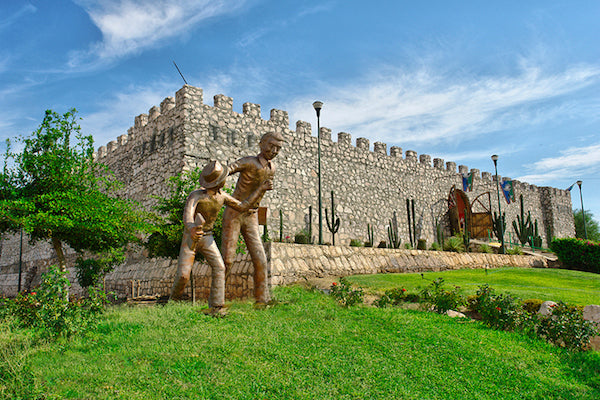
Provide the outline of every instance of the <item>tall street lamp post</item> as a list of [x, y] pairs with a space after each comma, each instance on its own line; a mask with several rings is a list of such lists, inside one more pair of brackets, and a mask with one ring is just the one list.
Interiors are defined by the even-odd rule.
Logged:
[[504, 231], [503, 232], [504, 226], [504, 219], [502, 216], [500, 199], [499, 192], [499, 179], [497, 169], [497, 165], [498, 155], [494, 155], [490, 156], [494, 163], [495, 169], [495, 174], [497, 190], [497, 194], [499, 213], [499, 227], [501, 243], [501, 254], [505, 254]]
[[320, 121], [320, 112], [322, 108], [323, 104], [321, 101], [316, 101], [312, 104], [316, 112], [317, 118], [318, 147], [318, 207], [319, 229], [319, 237], [318, 244], [321, 245], [323, 244], [323, 238], [322, 215], [322, 197], [321, 174], [321, 144]]
[[582, 182], [583, 181], [579, 180], [576, 182], [579, 187], [580, 193], [581, 206], [583, 222], [584, 234], [585, 239], [587, 240], [587, 235], [586, 224], [584, 208], [583, 204], [582, 193]]

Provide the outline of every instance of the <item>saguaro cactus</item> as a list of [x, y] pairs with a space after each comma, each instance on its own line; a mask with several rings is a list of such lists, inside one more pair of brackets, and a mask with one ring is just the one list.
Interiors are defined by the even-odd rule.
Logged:
[[525, 215], [523, 199], [523, 195], [521, 193], [520, 198], [520, 216], [517, 216], [517, 221], [512, 221], [513, 228], [522, 245], [524, 245], [529, 242], [531, 242], [530, 238], [533, 234], [533, 229], [531, 220], [531, 216], [530, 211], [525, 219]]
[[388, 231], [388, 236], [389, 242], [388, 247], [391, 248], [397, 249], [399, 248], [401, 243], [401, 239], [399, 238], [398, 227], [396, 212], [394, 210], [393, 217], [389, 222]]
[[332, 234], [332, 244], [335, 245], [335, 234], [338, 232], [340, 224], [340, 219], [335, 213], [334, 192], [332, 189], [331, 194], [331, 222], [328, 215], [328, 211], [326, 208], [325, 210], [327, 226], [329, 230]]

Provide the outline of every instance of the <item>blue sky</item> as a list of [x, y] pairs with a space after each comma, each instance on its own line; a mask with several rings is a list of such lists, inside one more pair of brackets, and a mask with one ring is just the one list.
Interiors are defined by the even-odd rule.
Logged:
[[[4, 139], [28, 134], [38, 126], [46, 109], [64, 112], [73, 107], [79, 110], [85, 134], [93, 134], [97, 147], [125, 133], [135, 117], [174, 93], [184, 84], [171, 61], [175, 60], [190, 84], [204, 88], [205, 103], [212, 105], [212, 96], [221, 93], [234, 98], [234, 110], [241, 112], [243, 102], [261, 103], [263, 116], [267, 119], [271, 108], [288, 110], [292, 129], [298, 119], [317, 124], [312, 101], [323, 100], [322, 126], [352, 134], [353, 139], [363, 137], [423, 153], [493, 173], [491, 154], [499, 154], [499, 174], [542, 186], [566, 188], [579, 179], [583, 180], [584, 205], [600, 220], [600, 1], [585, 1], [379, 1], [331, 0], [315, 1], [217, 0], [57, 0], [21, 1], [0, 1], [0, 150], [5, 150]], [[573, 206], [580, 208], [579, 191], [573, 189]]]

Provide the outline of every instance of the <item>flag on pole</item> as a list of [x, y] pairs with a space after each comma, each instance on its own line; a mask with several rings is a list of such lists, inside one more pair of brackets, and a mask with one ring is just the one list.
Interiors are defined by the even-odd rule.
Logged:
[[513, 181], [511, 180], [506, 180], [501, 183], [502, 190], [506, 200], [507, 204], [511, 204], [510, 203], [515, 201], [515, 198], [513, 186]]
[[473, 187], [473, 175], [474, 174], [470, 173], [466, 175], [464, 174], [462, 175], [463, 187], [463, 191], [472, 191]]
[[566, 189], [566, 191], [571, 191], [575, 184], [574, 182], [573, 184]]

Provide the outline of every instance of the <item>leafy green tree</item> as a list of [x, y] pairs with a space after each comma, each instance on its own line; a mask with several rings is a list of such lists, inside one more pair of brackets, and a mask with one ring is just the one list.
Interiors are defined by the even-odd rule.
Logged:
[[581, 209], [576, 209], [573, 213], [574, 217], [576, 236], [578, 238], [585, 238], [585, 231], [587, 231], [587, 239], [595, 241], [600, 241], [600, 227], [598, 221], [594, 220], [592, 212], [588, 210], [585, 210], [585, 230], [584, 232], [584, 219], [583, 214]]
[[[166, 257], [174, 259], [178, 257], [184, 229], [183, 218], [184, 207], [189, 193], [199, 188], [198, 181], [200, 177], [202, 170], [198, 168], [192, 170], [170, 177], [168, 181], [169, 193], [168, 197], [164, 197], [154, 196], [157, 203], [154, 207], [155, 212], [152, 229], [152, 233], [149, 237], [145, 245], [149, 252], [149, 257]], [[219, 221], [222, 214], [222, 210], [219, 215]]]
[[80, 263], [85, 251], [103, 255], [96, 261], [96, 266], [105, 272], [122, 260], [125, 247], [130, 242], [137, 241], [136, 232], [143, 227], [143, 220], [131, 202], [110, 195], [117, 186], [106, 168], [93, 161], [93, 137], [81, 135], [76, 109], [73, 109], [61, 115], [48, 109], [39, 128], [28, 137], [20, 137], [16, 141], [22, 148], [22, 152], [11, 152], [11, 143], [7, 142], [7, 150], [0, 179], [0, 232], [15, 232], [22, 228], [29, 235], [31, 242], [50, 241], [56, 253], [61, 271], [67, 270], [63, 246], [68, 245], [80, 254]]

